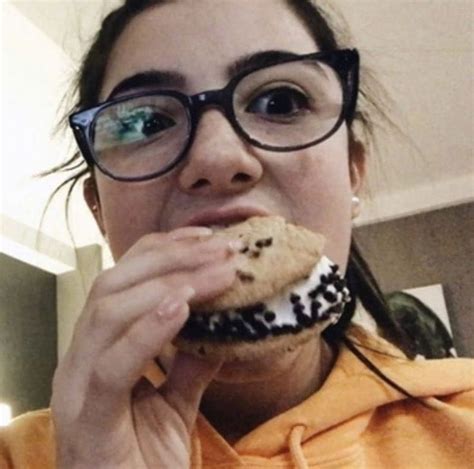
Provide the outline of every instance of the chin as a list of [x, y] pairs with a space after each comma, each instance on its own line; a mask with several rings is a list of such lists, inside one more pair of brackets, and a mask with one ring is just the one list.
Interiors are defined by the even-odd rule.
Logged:
[[215, 383], [237, 384], [241, 384], [267, 380], [276, 377], [292, 368], [301, 355], [307, 353], [307, 348], [313, 348], [311, 342], [307, 343], [273, 353], [266, 354], [261, 356], [257, 359], [234, 359], [224, 362], [214, 379]]

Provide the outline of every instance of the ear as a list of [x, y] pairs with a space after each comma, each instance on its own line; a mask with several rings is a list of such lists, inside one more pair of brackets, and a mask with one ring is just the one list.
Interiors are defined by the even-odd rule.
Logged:
[[356, 195], [360, 190], [365, 179], [366, 171], [366, 153], [364, 145], [359, 141], [351, 138], [349, 146], [350, 157], [349, 159], [351, 186], [353, 194]]
[[84, 181], [83, 188], [83, 195], [86, 202], [103, 236], [106, 236], [102, 214], [101, 209], [100, 201], [97, 187], [95, 179], [93, 175], [91, 175]]

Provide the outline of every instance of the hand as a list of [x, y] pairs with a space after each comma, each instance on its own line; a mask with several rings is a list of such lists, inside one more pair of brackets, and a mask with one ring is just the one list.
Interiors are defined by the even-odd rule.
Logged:
[[196, 418], [202, 394], [219, 367], [219, 363], [209, 363], [188, 355], [178, 353], [165, 385], [157, 391], [141, 377], [146, 365], [160, 353], [176, 336], [188, 317], [190, 301], [204, 301], [224, 291], [234, 282], [237, 267], [236, 258], [227, 240], [202, 235], [203, 228], [187, 227], [168, 233], [150, 234], [139, 240], [119, 261], [114, 267], [100, 274], [93, 285], [81, 315], [76, 325], [71, 345], [55, 373], [51, 407], [57, 442], [57, 468], [138, 469], [156, 467], [188, 468], [190, 459], [190, 434]]

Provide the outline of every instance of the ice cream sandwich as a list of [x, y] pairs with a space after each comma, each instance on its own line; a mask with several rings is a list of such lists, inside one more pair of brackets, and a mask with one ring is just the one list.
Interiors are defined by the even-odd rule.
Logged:
[[222, 294], [205, 303], [191, 304], [190, 316], [174, 343], [181, 350], [204, 357], [245, 360], [254, 358], [270, 352], [280, 352], [304, 343], [313, 336], [318, 325], [335, 323], [339, 320], [345, 304], [350, 300], [350, 294], [336, 264], [323, 255], [325, 239], [322, 235], [299, 226], [288, 223], [284, 218], [277, 216], [253, 217], [243, 222], [218, 231], [215, 235], [243, 241], [244, 248], [236, 255], [242, 257], [234, 284]]

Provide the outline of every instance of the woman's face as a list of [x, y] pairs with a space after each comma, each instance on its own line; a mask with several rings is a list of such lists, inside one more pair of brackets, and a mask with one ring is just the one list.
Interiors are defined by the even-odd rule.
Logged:
[[[96, 171], [97, 186], [100, 199], [96, 220], [107, 237], [112, 253], [116, 260], [144, 235], [153, 232], [171, 230], [189, 223], [191, 218], [208, 211], [246, 208], [261, 213], [281, 215], [289, 221], [323, 234], [328, 238], [324, 253], [345, 271], [350, 243], [351, 223], [351, 197], [358, 188], [363, 170], [363, 158], [355, 159], [350, 169], [347, 127], [343, 126], [331, 137], [319, 145], [302, 150], [285, 153], [275, 153], [256, 148], [241, 140], [219, 109], [208, 108], [201, 117], [194, 142], [184, 162], [166, 175], [149, 181], [128, 183], [116, 181]], [[229, 81], [228, 68], [242, 57], [268, 50], [288, 51], [299, 54], [313, 52], [317, 49], [311, 36], [282, 0], [261, 0], [255, 2], [202, 0], [198, 2], [189, 0], [153, 7], [133, 19], [119, 38], [111, 55], [100, 96], [103, 101], [117, 85], [126, 78], [151, 69], [179, 73], [187, 79], [175, 89], [191, 95], [206, 90], [221, 88]], [[95, 201], [92, 189], [86, 184], [85, 193], [89, 206]]]

